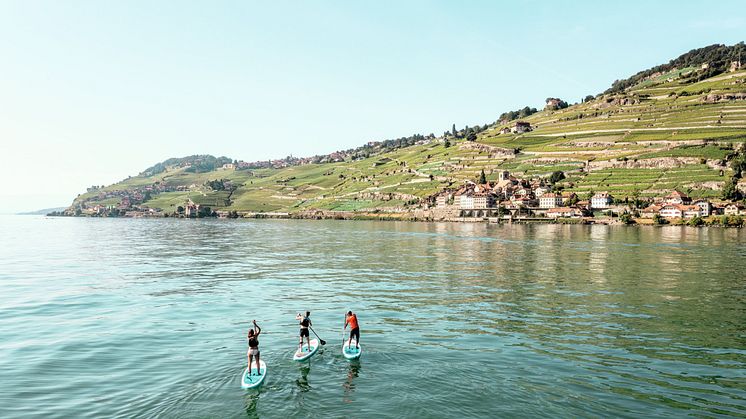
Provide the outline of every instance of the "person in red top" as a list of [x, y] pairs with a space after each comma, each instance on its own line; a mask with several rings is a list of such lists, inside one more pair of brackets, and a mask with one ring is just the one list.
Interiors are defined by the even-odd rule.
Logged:
[[344, 329], [346, 329], [349, 324], [350, 328], [350, 335], [348, 343], [348, 347], [351, 345], [351, 341], [354, 337], [356, 340], [356, 348], [359, 348], [359, 342], [360, 338], [359, 327], [357, 317], [352, 311], [348, 311], [345, 321]]

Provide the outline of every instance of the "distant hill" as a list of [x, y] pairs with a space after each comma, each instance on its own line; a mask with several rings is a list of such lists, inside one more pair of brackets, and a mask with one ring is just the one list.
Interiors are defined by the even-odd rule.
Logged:
[[64, 211], [67, 207], [55, 207], [53, 208], [49, 208], [32, 211], [26, 212], [17, 213], [17, 215], [46, 215], [53, 212], [60, 212]]
[[689, 73], [692, 82], [703, 80], [729, 71], [732, 63], [746, 63], [746, 46], [743, 41], [732, 46], [728, 46], [720, 44], [715, 44], [705, 47], [692, 50], [664, 64], [639, 72], [625, 80], [617, 80], [603, 93], [607, 94], [621, 92], [651, 77], [679, 69], [698, 68], [704, 71]]
[[554, 187], [586, 197], [592, 192], [607, 191], [619, 199], [662, 196], [676, 188], [694, 197], [719, 198], [726, 184], [740, 182], [740, 170], [733, 171], [733, 162], [746, 141], [746, 69], [742, 66], [743, 42], [732, 46], [715, 45], [690, 51], [664, 65], [645, 70], [615, 83], [605, 93], [588, 97], [581, 103], [572, 104], [550, 96], [542, 110], [528, 107], [496, 116], [496, 120], [479, 126], [459, 128], [452, 126], [441, 135], [427, 134], [369, 143], [357, 148], [304, 158], [292, 157], [269, 161], [246, 161], [203, 155], [165, 160], [117, 184], [92, 188], [75, 199], [68, 213], [98, 205], [109, 208], [140, 206], [173, 212], [190, 201], [219, 210], [263, 212], [340, 211], [409, 211], [432, 202], [434, 194], [478, 178], [483, 170], [487, 179], [495, 181], [503, 170], [523, 179], [546, 178], [554, 172], [561, 171], [565, 177]]

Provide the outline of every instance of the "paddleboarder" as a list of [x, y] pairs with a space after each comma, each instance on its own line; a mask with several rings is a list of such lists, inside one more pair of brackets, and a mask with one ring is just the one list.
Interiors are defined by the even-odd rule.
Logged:
[[345, 323], [343, 329], [346, 329], [349, 324], [350, 328], [350, 334], [347, 347], [351, 345], [351, 341], [354, 337], [356, 341], [356, 349], [359, 349], [359, 342], [360, 338], [359, 327], [357, 317], [352, 311], [348, 311], [345, 319]]
[[303, 338], [305, 337], [307, 342], [309, 353], [311, 350], [310, 340], [309, 333], [309, 327], [313, 325], [310, 319], [310, 311], [306, 311], [305, 316], [302, 316], [299, 312], [296, 316], [296, 320], [300, 320], [300, 333], [299, 348], [299, 352], [303, 352], [302, 351]]
[[254, 328], [249, 329], [247, 337], [249, 346], [248, 355], [248, 365], [249, 375], [252, 375], [251, 370], [252, 372], [251, 366], [254, 356], [256, 360], [256, 367], [257, 375], [260, 375], [260, 352], [258, 347], [259, 345], [258, 337], [261, 332], [261, 328], [257, 324], [255, 320], [252, 321]]

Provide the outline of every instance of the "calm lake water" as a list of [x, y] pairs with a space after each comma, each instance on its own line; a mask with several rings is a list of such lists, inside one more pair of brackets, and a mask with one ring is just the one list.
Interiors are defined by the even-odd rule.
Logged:
[[[0, 218], [0, 417], [374, 417], [623, 417], [746, 416], [746, 231], [733, 229], [655, 228], [540, 225], [506, 226], [467, 224], [270, 220], [131, 220], [4, 216]], [[261, 390], [241, 390], [239, 377], [245, 365], [246, 331], [253, 318], [262, 326], [261, 351], [270, 371]], [[296, 312], [311, 309], [316, 331], [328, 344], [306, 364], [291, 361], [297, 340]], [[359, 362], [347, 362], [341, 354], [343, 312], [349, 309], [359, 312], [364, 353]]]

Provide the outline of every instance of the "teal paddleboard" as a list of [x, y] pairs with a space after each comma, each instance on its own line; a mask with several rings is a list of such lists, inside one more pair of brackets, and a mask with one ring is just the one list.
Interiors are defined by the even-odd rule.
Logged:
[[314, 355], [318, 351], [319, 347], [319, 340], [315, 338], [310, 340], [310, 352], [306, 343], [303, 344], [300, 350], [296, 350], [292, 358], [296, 361], [302, 361], [307, 359]]
[[260, 369], [257, 374], [256, 363], [252, 362], [251, 370], [247, 367], [244, 371], [242, 376], [242, 380], [241, 384], [242, 388], [247, 389], [257, 387], [262, 384], [266, 376], [267, 370], [265, 362], [262, 360], [260, 360]]
[[356, 340], [352, 338], [351, 342], [348, 340], [345, 341], [342, 348], [342, 353], [345, 358], [350, 359], [356, 359], [360, 357], [362, 352], [362, 347], [358, 344], [356, 348]]

